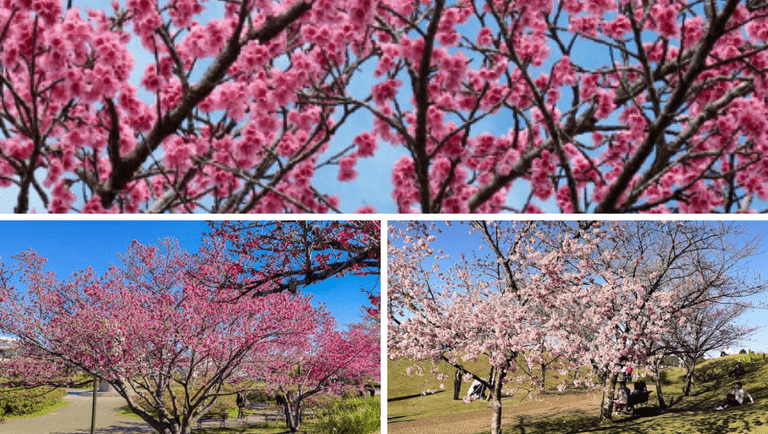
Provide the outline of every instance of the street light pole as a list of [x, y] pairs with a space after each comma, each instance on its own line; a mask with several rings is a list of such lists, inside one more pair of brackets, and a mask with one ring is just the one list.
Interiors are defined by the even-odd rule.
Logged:
[[97, 401], [97, 397], [98, 379], [94, 378], [93, 388], [92, 407], [91, 427], [90, 434], [95, 434], [96, 409]]

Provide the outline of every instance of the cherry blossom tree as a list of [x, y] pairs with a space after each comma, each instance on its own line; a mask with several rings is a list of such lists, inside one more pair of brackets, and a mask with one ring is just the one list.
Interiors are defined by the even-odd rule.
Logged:
[[[0, 13], [0, 184], [15, 196], [15, 212], [30, 212], [32, 200], [51, 212], [372, 212], [371, 204], [354, 209], [324, 179], [352, 182], [363, 197], [374, 173], [358, 172], [359, 161], [373, 157], [377, 170], [391, 172], [393, 210], [400, 212], [658, 212], [738, 212], [759, 209], [768, 197], [768, 167], [763, 146], [768, 131], [765, 78], [768, 16], [764, 2], [732, 0], [511, 1], [429, 0], [242, 0], [219, 2], [200, 0], [115, 0], [104, 10], [80, 11], [76, 0], [1, 0]], [[394, 163], [378, 148], [381, 141], [395, 145]]]
[[[482, 383], [491, 391], [490, 404], [494, 409], [490, 432], [501, 433], [502, 395], [518, 392], [527, 372], [539, 367], [543, 357], [560, 357], [577, 365], [597, 367], [585, 380], [588, 385], [599, 368], [606, 367], [618, 373], [618, 359], [633, 357], [642, 361], [645, 353], [642, 349], [660, 337], [671, 314], [675, 310], [676, 290], [660, 291], [648, 295], [642, 282], [622, 268], [613, 268], [613, 259], [621, 257], [620, 251], [599, 248], [624, 230], [620, 224], [591, 223], [582, 226], [557, 222], [470, 222], [470, 232], [478, 247], [467, 246], [460, 255], [450, 256], [431, 247], [441, 235], [436, 228], [415, 221], [404, 225], [392, 224], [388, 254], [389, 349], [391, 357], [405, 357], [415, 360], [443, 360]], [[491, 368], [488, 378], [468, 370], [462, 362], [486, 356]], [[541, 388], [540, 378], [532, 377], [528, 395], [536, 395]], [[645, 310], [644, 321], [637, 320], [640, 310]]]
[[[126, 401], [127, 405], [158, 432], [165, 434], [190, 433], [195, 421], [207, 411], [218, 397], [233, 393], [224, 387], [245, 377], [266, 378], [281, 366], [274, 355], [289, 353], [306, 345], [317, 330], [333, 323], [324, 308], [313, 308], [310, 296], [302, 295], [293, 284], [282, 288], [286, 273], [273, 269], [272, 286], [267, 286], [265, 276], [233, 259], [227, 242], [215, 235], [224, 229], [221, 224], [203, 243], [198, 254], [188, 254], [168, 239], [157, 246], [144, 246], [135, 241], [121, 258], [121, 264], [113, 266], [101, 277], [89, 269], [74, 273], [64, 282], [44, 270], [45, 260], [30, 251], [18, 254], [16, 263], [3, 265], [0, 276], [0, 330], [20, 338], [20, 358], [4, 373], [17, 382], [52, 382], [51, 376], [39, 376], [50, 364], [64, 366], [109, 382]], [[41, 363], [25, 364], [22, 360], [37, 360]], [[277, 252], [272, 252], [277, 263], [282, 260]]]
[[[626, 270], [632, 277], [641, 281], [646, 289], [645, 298], [650, 298], [656, 292], [674, 289], [678, 295], [675, 310], [666, 327], [671, 333], [686, 328], [689, 321], [696, 321], [698, 311], [708, 305], [739, 304], [752, 307], [751, 297], [768, 289], [768, 283], [750, 267], [748, 261], [761, 251], [762, 239], [757, 230], [748, 231], [748, 223], [722, 222], [663, 221], [638, 221], [626, 225], [625, 230], [610, 243], [603, 246], [604, 249], [623, 251], [624, 255], [613, 259], [612, 267]], [[653, 358], [652, 370], [656, 375], [656, 396], [661, 408], [666, 407], [659, 373], [660, 361], [673, 350], [668, 344], [672, 336], [666, 333], [661, 340], [644, 347], [645, 354], [642, 359]], [[609, 418], [612, 405], [612, 394], [606, 394], [602, 407], [602, 417]], [[606, 376], [606, 390], [615, 390], [616, 373]], [[638, 314], [637, 321], [645, 321], [646, 310], [642, 309]], [[680, 316], [691, 316], [690, 320], [680, 322]], [[634, 359], [628, 359], [624, 363], [634, 363]], [[620, 324], [623, 329], [632, 324]]]
[[[381, 80], [372, 87], [371, 102], [349, 99], [344, 102], [362, 104], [375, 115], [373, 135], [407, 149], [393, 169], [394, 194], [400, 211], [449, 212], [541, 211], [541, 205], [552, 200], [562, 212], [731, 212], [749, 209], [752, 198], [767, 198], [760, 145], [766, 127], [762, 72], [765, 59], [765, 9], [736, 0], [722, 1], [455, 1], [436, 0], [429, 2], [402, 2], [382, 8], [377, 31], [376, 71]], [[509, 192], [521, 183], [522, 200], [511, 202]], [[491, 121], [504, 126], [488, 132]]]
[[362, 324], [353, 325], [346, 331], [337, 331], [334, 321], [330, 319], [317, 327], [300, 345], [280, 355], [279, 361], [271, 374], [266, 377], [267, 390], [274, 394], [290, 432], [298, 432], [302, 420], [303, 404], [306, 399], [316, 395], [332, 393], [343, 394], [345, 390], [352, 389], [364, 392], [365, 383], [380, 381], [380, 327], [366, 327]]
[[749, 306], [739, 303], [728, 305], [718, 304], [709, 302], [695, 307], [686, 322], [673, 329], [665, 341], [667, 353], [678, 356], [686, 369], [685, 381], [682, 390], [684, 396], [690, 396], [697, 364], [709, 352], [737, 344], [755, 333], [758, 328], [735, 322], [746, 311]]

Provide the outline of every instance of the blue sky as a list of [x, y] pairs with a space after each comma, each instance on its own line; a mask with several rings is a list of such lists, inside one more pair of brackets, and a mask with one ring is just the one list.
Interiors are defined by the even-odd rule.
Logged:
[[[43, 257], [48, 258], [47, 270], [55, 272], [59, 280], [64, 280], [71, 272], [91, 266], [98, 273], [103, 273], [111, 264], [119, 264], [118, 253], [124, 253], [133, 239], [145, 244], [155, 244], [159, 239], [170, 237], [178, 239], [180, 246], [191, 252], [196, 251], [203, 233], [209, 232], [208, 225], [202, 221], [0, 221], [0, 231], [3, 235], [0, 244], [0, 257], [4, 263], [12, 262], [12, 256], [30, 248]], [[361, 321], [362, 317], [361, 307], [368, 304], [367, 296], [360, 289], [379, 291], [380, 283], [377, 276], [348, 276], [343, 278], [329, 280], [307, 287], [302, 292], [314, 294], [314, 304], [325, 303], [328, 309], [335, 317], [339, 326]]]
[[[471, 252], [476, 251], [480, 243], [476, 235], [471, 237], [468, 233], [469, 227], [465, 224], [461, 224], [456, 220], [447, 225], [443, 222], [438, 222], [437, 227], [443, 232], [436, 235], [436, 239], [432, 246], [437, 256], [439, 249], [450, 256], [450, 262], [459, 261], [462, 252], [471, 258]], [[764, 279], [768, 279], [768, 237], [768, 221], [739, 221], [745, 232], [744, 238], [756, 238], [763, 237], [762, 244], [762, 253], [750, 258], [745, 264]], [[739, 318], [737, 322], [755, 326], [762, 327], [754, 335], [732, 347], [738, 352], [741, 348], [750, 349], [759, 352], [768, 352], [768, 330], [766, 318], [768, 311], [763, 309], [751, 309]], [[754, 305], [768, 306], [768, 292], [750, 299]], [[388, 222], [389, 226], [400, 227], [405, 227], [405, 222]], [[482, 256], [486, 250], [480, 250], [477, 255]]]

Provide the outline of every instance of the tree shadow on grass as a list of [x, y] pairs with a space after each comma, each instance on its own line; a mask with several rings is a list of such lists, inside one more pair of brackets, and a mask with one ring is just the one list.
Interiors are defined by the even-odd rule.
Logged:
[[[120, 422], [107, 427], [97, 428], [96, 432], [100, 434], [146, 434], [155, 432], [145, 422]], [[72, 432], [73, 431], [63, 432], [54, 432], [50, 434], [88, 434], [91, 432], [89, 427], [88, 429], [82, 429]]]
[[562, 417], [530, 421], [526, 420], [524, 416], [517, 417], [517, 425], [503, 429], [504, 434], [547, 434], [608, 433], [618, 431], [642, 434], [650, 434], [657, 431], [657, 427], [649, 426], [654, 417], [661, 413], [658, 408], [652, 407], [638, 409], [635, 415], [620, 418], [616, 416], [612, 423], [600, 424], [597, 416], [593, 413], [572, 414]]
[[387, 399], [387, 402], [392, 402], [410, 399], [437, 394], [445, 392], [442, 390], [425, 395], [426, 394], [415, 394], [402, 396], [398, 397], [390, 398]]
[[[97, 428], [96, 432], [99, 434], [156, 434], [156, 432], [147, 426], [130, 422], [123, 422], [104, 428]], [[268, 430], [269, 426], [260, 426], [260, 424], [245, 424], [245, 425], [221, 427], [193, 428], [193, 434], [239, 434], [252, 433], [255, 429], [264, 428]], [[74, 432], [55, 432], [51, 434], [90, 434], [90, 429], [82, 429]], [[291, 434], [288, 429], [275, 434]]]

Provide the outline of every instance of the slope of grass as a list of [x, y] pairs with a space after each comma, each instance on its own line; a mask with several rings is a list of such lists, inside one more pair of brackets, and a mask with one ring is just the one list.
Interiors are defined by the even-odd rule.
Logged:
[[[636, 416], [617, 415], [612, 423], [598, 425], [600, 393], [574, 390], [564, 395], [553, 391], [536, 401], [511, 397], [504, 399], [504, 434], [594, 433], [637, 433], [641, 434], [660, 433], [670, 434], [721, 433], [768, 434], [768, 362], [763, 355], [745, 365], [747, 372], [740, 380], [755, 399], [755, 403], [719, 411], [713, 410], [732, 388], [735, 381], [726, 376], [740, 356], [734, 355], [705, 362], [698, 368], [691, 396], [681, 397], [685, 371], [675, 368], [665, 370], [668, 381], [663, 390], [669, 408], [661, 410], [656, 406], [657, 400], [655, 388], [649, 382], [649, 388], [653, 391], [648, 407], [639, 409]], [[417, 432], [426, 433], [449, 432], [440, 424], [467, 419], [466, 428], [458, 429], [456, 425], [451, 425], [451, 434], [476, 434], [488, 432], [487, 428], [490, 424], [490, 413], [485, 402], [468, 404], [452, 400], [452, 381], [445, 381], [446, 392], [420, 397], [420, 391], [424, 389], [424, 378], [404, 376], [402, 372], [407, 361], [393, 361], [389, 367], [389, 382], [390, 386], [388, 418], [390, 434]], [[419, 424], [424, 425], [417, 431], [407, 426]], [[462, 397], [468, 386], [465, 382], [462, 387]], [[446, 373], [453, 372], [444, 366]]]
[[[487, 403], [479, 402], [467, 403], [453, 400], [453, 377], [455, 369], [443, 361], [436, 365], [429, 362], [420, 362], [416, 363], [405, 359], [389, 360], [388, 369], [388, 419], [393, 420], [401, 419], [412, 420], [421, 417], [447, 413], [458, 413], [485, 408]], [[478, 361], [464, 364], [467, 368], [487, 373], [489, 364], [485, 361]], [[436, 369], [448, 378], [442, 382], [435, 380], [435, 375], [431, 371]], [[461, 397], [465, 396], [469, 387], [470, 383], [462, 383]], [[406, 369], [415, 367], [410, 375], [406, 374]], [[426, 393], [427, 390], [434, 390], [435, 394]], [[444, 388], [439, 388], [442, 383]]]
[[522, 427], [511, 427], [504, 433], [517, 434], [598, 432], [617, 434], [631, 433], [644, 434], [656, 433], [671, 434], [718, 433], [739, 434], [753, 434], [768, 433], [768, 420], [765, 415], [768, 408], [768, 361], [763, 357], [745, 365], [748, 373], [739, 380], [755, 399], [755, 403], [720, 411], [714, 410], [722, 401], [727, 393], [731, 391], [736, 380], [728, 378], [727, 374], [740, 357], [736, 355], [704, 362], [698, 369], [693, 389], [690, 396], [683, 397], [681, 393], [684, 381], [684, 371], [677, 369], [668, 370], [671, 383], [664, 388], [665, 397], [671, 404], [667, 409], [661, 410], [653, 406], [643, 409], [635, 416], [618, 416], [611, 424], [597, 425], [595, 416], [566, 417], [566, 422], [551, 420], [537, 421]]

